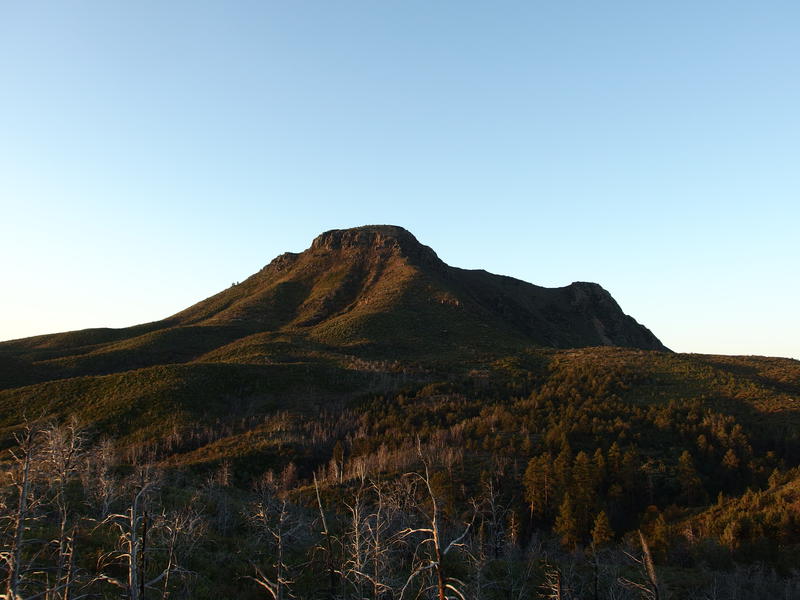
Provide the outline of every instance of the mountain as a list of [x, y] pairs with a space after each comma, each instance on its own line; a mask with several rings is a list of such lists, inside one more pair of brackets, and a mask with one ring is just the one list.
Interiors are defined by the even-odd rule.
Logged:
[[317, 237], [308, 250], [299, 254], [283, 254], [251, 278], [174, 316], [180, 325], [214, 325], [238, 323], [256, 331], [287, 329], [306, 332], [311, 338], [335, 345], [377, 344], [390, 346], [495, 344], [510, 340], [547, 347], [575, 347], [607, 345], [667, 350], [655, 336], [622, 312], [609, 293], [595, 283], [574, 283], [563, 288], [549, 289], [483, 271], [470, 271], [447, 266], [430, 248], [419, 243], [411, 233], [397, 226], [371, 226], [329, 231]]
[[6, 387], [83, 375], [107, 374], [156, 365], [195, 362], [262, 363], [275, 353], [345, 352], [367, 358], [466, 357], [533, 346], [559, 348], [615, 346], [668, 351], [650, 331], [625, 314], [607, 291], [595, 283], [577, 282], [562, 288], [547, 288], [480, 270], [466, 270], [448, 266], [430, 249], [401, 227], [382, 225], [329, 231], [318, 236], [305, 252], [282, 254], [250, 278], [161, 321], [118, 330], [96, 329], [40, 336], [0, 343], [0, 376]]
[[[463, 538], [470, 551], [451, 553], [444, 563], [471, 590], [462, 597], [508, 598], [509, 576], [532, 597], [557, 564], [576, 597], [594, 597], [586, 574], [596, 573], [609, 597], [631, 597], [620, 572], [635, 577], [636, 546], [646, 537], [657, 572], [674, 599], [797, 597], [800, 548], [800, 361], [779, 358], [670, 353], [649, 330], [624, 314], [609, 293], [593, 282], [549, 289], [507, 277], [451, 267], [399, 226], [373, 226], [324, 232], [302, 253], [281, 255], [250, 278], [163, 320], [124, 329], [93, 329], [0, 342], [0, 518], [11, 520], [25, 463], [16, 461], [27, 425], [44, 428], [31, 454], [37, 475], [30, 496], [42, 501], [29, 516], [31, 568], [42, 590], [54, 569], [54, 541], [90, 521], [99, 525], [82, 530], [75, 546], [77, 573], [96, 597], [119, 598], [119, 590], [104, 587], [102, 552], [111, 552], [119, 533], [107, 514], [126, 514], [143, 493], [146, 476], [158, 487], [144, 501], [163, 542], [167, 515], [198, 515], [201, 532], [186, 538], [181, 567], [192, 573], [192, 592], [170, 579], [174, 597], [255, 599], [264, 595], [251, 580], [274, 567], [274, 551], [263, 542], [286, 515], [302, 533], [287, 541], [296, 597], [314, 598], [332, 582], [327, 564], [352, 565], [353, 531], [381, 531], [391, 550], [381, 561], [385, 584], [398, 598], [421, 565], [405, 534], [430, 508], [425, 494], [438, 495], [447, 536], [475, 519], [475, 534]], [[147, 544], [149, 569], [154, 577], [170, 555], [158, 544]], [[336, 545], [325, 545], [316, 516], [324, 505]], [[608, 545], [599, 572], [594, 554], [573, 551], [594, 542]], [[336, 597], [365, 597], [354, 569], [340, 568], [355, 586]], [[0, 546], [11, 547], [13, 530], [0, 530]], [[352, 527], [356, 514], [366, 514], [365, 529]], [[59, 510], [66, 505], [71, 512], [65, 529]], [[731, 592], [719, 595], [721, 580]]]

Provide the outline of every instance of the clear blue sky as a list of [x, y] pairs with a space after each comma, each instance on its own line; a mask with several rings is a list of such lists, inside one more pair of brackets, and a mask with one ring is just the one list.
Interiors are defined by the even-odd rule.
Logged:
[[95, 326], [124, 326], [165, 317], [253, 273], [282, 251], [301, 251], [323, 230], [373, 223], [402, 224], [454, 266], [485, 269], [548, 286], [595, 280], [611, 292], [625, 309], [676, 351], [800, 356], [800, 235], [800, 6], [799, 2], [636, 2], [263, 2], [4, 2], [0, 7], [0, 339]]

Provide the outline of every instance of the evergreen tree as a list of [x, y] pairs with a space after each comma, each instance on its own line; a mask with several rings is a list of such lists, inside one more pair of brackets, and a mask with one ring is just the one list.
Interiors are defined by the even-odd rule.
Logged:
[[642, 485], [640, 468], [641, 464], [638, 453], [635, 448], [629, 448], [624, 454], [622, 460], [622, 471], [621, 473], [622, 485], [629, 499], [633, 503], [643, 500], [646, 496], [646, 486]]
[[580, 533], [577, 521], [575, 515], [575, 510], [569, 493], [567, 492], [560, 507], [559, 512], [556, 518], [553, 530], [560, 538], [562, 545], [566, 548], [571, 550], [575, 548], [580, 540]]
[[592, 538], [592, 542], [595, 548], [599, 548], [613, 540], [614, 536], [614, 532], [611, 527], [610, 523], [605, 511], [601, 511], [595, 519], [591, 534]]
[[740, 490], [742, 486], [740, 468], [740, 460], [733, 449], [729, 448], [723, 457], [722, 462], [722, 471], [723, 485], [730, 491]]
[[693, 460], [691, 455], [688, 451], [684, 451], [679, 458], [677, 473], [678, 482], [681, 488], [681, 499], [689, 506], [694, 506], [702, 500], [705, 493], [699, 476], [695, 468]]
[[550, 512], [554, 495], [554, 480], [552, 455], [547, 452], [539, 456], [532, 458], [529, 462], [523, 477], [523, 483], [525, 490], [525, 498], [530, 507], [531, 515], [538, 518], [545, 518]]
[[594, 476], [591, 462], [588, 456], [585, 452], [581, 451], [576, 455], [572, 470], [572, 480], [570, 488], [579, 529], [583, 531], [588, 529], [590, 522], [590, 516], [594, 501]]
[[722, 460], [722, 464], [725, 469], [732, 471], [738, 470], [740, 463], [735, 451], [731, 448], [732, 449], [728, 449]]
[[659, 513], [652, 527], [652, 532], [650, 542], [650, 546], [651, 550], [659, 562], [665, 561], [670, 539], [670, 531], [663, 514]]
[[571, 470], [573, 459], [571, 448], [569, 444], [565, 441], [558, 456], [556, 458], [553, 465], [557, 493], [560, 495], [566, 492], [569, 488], [571, 480]]
[[598, 447], [593, 456], [594, 480], [594, 485], [596, 489], [601, 490], [599, 489], [605, 490], [607, 475], [607, 464], [602, 449]]
[[607, 454], [607, 466], [611, 480], [617, 482], [621, 482], [622, 460], [622, 453], [618, 444], [615, 440], [610, 447]]

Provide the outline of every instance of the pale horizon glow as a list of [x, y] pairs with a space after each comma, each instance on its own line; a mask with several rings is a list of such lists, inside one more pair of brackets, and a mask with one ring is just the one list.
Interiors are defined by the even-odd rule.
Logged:
[[621, 307], [676, 352], [800, 357], [799, 277], [800, 157], [800, 5], [793, 2], [550, 4], [531, 2], [470, 3], [268, 2], [205, 3], [185, 1], [165, 3], [14, 3], [4, 6], [0, 20], [0, 250], [2, 254], [0, 340], [93, 327], [123, 327], [164, 318], [251, 275], [283, 251], [302, 251], [324, 230], [380, 223], [402, 225], [454, 267], [479, 268], [551, 287], [592, 280], [610, 291]]

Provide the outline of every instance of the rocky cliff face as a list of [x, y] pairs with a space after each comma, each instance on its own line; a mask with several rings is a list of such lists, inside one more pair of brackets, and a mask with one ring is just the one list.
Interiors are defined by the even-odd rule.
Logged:
[[431, 248], [420, 243], [413, 234], [401, 227], [389, 225], [378, 225], [339, 230], [331, 230], [317, 236], [313, 241], [309, 251], [342, 251], [350, 253], [363, 253], [386, 257], [392, 255], [403, 257], [413, 264], [441, 269], [445, 265]]
[[353, 248], [376, 250], [382, 248], [401, 251], [411, 249], [415, 251], [423, 247], [411, 233], [401, 227], [388, 225], [378, 225], [339, 230], [330, 230], [321, 234], [314, 239], [310, 249], [315, 250], [319, 249], [336, 250], [343, 248], [355, 249]]

